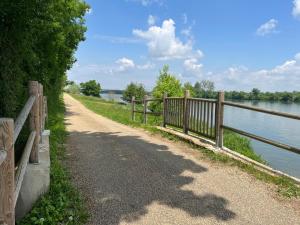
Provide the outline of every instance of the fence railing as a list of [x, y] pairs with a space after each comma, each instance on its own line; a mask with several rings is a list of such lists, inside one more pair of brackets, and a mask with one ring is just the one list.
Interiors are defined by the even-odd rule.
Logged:
[[[136, 100], [135, 97], [132, 97], [131, 103], [132, 119], [133, 120], [135, 120], [135, 115], [136, 113], [140, 113], [143, 114], [143, 123], [147, 124], [147, 114], [154, 115], [158, 116], [162, 114], [161, 112], [153, 112], [148, 110], [148, 103], [151, 102], [158, 101], [156, 102], [160, 102], [163, 100], [159, 99], [149, 99], [147, 95], [145, 95], [143, 99], [144, 100]], [[136, 104], [142, 105], [142, 110], [137, 110], [136, 108]]]
[[[264, 109], [226, 101], [224, 99], [224, 92], [219, 92], [217, 99], [190, 98], [189, 91], [186, 91], [184, 97], [167, 97], [166, 93], [162, 99], [163, 105], [162, 103], [163, 112], [162, 110], [163, 119], [162, 123], [164, 127], [168, 125], [174, 127], [180, 128], [185, 133], [191, 132], [212, 139], [218, 148], [223, 148], [223, 135], [224, 129], [226, 129], [244, 136], [269, 144], [292, 152], [300, 154], [300, 149], [296, 147], [292, 146], [272, 140], [231, 127], [224, 124], [224, 110], [225, 106], [235, 107], [258, 112], [277, 116], [291, 119], [300, 120], [300, 115], [296, 115]], [[144, 111], [135, 111], [134, 106], [136, 101], [133, 97], [132, 104], [133, 120], [134, 118], [134, 112], [139, 112], [144, 113], [144, 122], [147, 123], [146, 114], [150, 114], [152, 112], [147, 112], [147, 104], [144, 98]], [[152, 100], [147, 98], [147, 102]], [[158, 102], [158, 99], [154, 100]], [[160, 112], [156, 114], [160, 114]]]
[[[39, 144], [41, 140], [41, 136], [45, 126], [45, 120], [47, 116], [47, 98], [43, 94], [43, 86], [36, 81], [29, 81], [29, 98], [15, 121], [10, 118], [0, 118], [0, 224], [15, 225], [15, 208], [28, 162], [38, 164], [39, 162]], [[28, 138], [21, 158], [17, 166], [15, 166], [14, 147], [16, 141], [28, 117], [29, 119], [30, 134]]]

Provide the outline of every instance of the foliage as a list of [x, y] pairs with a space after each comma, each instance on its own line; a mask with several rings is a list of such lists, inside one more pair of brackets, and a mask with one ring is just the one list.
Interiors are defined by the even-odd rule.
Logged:
[[183, 89], [184, 93], [186, 90], [189, 90], [190, 94], [190, 97], [195, 97], [195, 91], [193, 86], [190, 82], [186, 82], [185, 84], [184, 82]]
[[160, 72], [160, 74], [156, 82], [156, 86], [154, 88], [152, 92], [152, 95], [156, 98], [162, 98], [165, 92], [166, 93], [167, 93], [169, 97], [174, 96], [183, 96], [183, 93], [182, 86], [179, 80], [173, 75], [169, 73], [169, 67], [168, 65], [164, 65], [163, 69]]
[[[160, 74], [156, 82], [156, 86], [153, 89], [152, 94], [154, 98], [162, 99], [165, 92], [166, 94], [167, 92], [168, 97], [177, 96], [183, 96], [183, 91], [182, 86], [179, 80], [173, 75], [169, 73], [169, 66], [165, 64], [163, 68], [160, 72]], [[154, 102], [150, 104], [150, 109], [153, 111], [157, 111], [157, 112], [161, 111], [161, 104], [156, 102]]]
[[[168, 139], [174, 141], [187, 141], [176, 136], [159, 130], [154, 126], [160, 123], [156, 120], [150, 114], [147, 126], [141, 123], [143, 117], [138, 117], [135, 122], [131, 120], [130, 107], [129, 105], [118, 105], [120, 104], [106, 102], [98, 98], [89, 97], [78, 95], [71, 95], [82, 103], [88, 108], [96, 113], [104, 116], [120, 123], [136, 127], [141, 127], [152, 133], [159, 134]], [[251, 165], [246, 164], [240, 161], [235, 160], [223, 154], [219, 154], [198, 146], [196, 146], [188, 142], [188, 145], [200, 151], [206, 159], [210, 159], [212, 161], [238, 167], [244, 171], [265, 182], [277, 185], [278, 192], [282, 195], [289, 198], [294, 197], [300, 197], [300, 187], [296, 185], [293, 181], [285, 177], [279, 176], [279, 177], [270, 175], [264, 172], [258, 170]], [[229, 131], [225, 131], [224, 136], [224, 142], [226, 146], [257, 161], [264, 162], [261, 158], [252, 151], [249, 140], [234, 133]]]
[[66, 136], [64, 121], [64, 108], [63, 101], [56, 102], [49, 101], [49, 116], [48, 127], [51, 131], [50, 140], [51, 151], [50, 149], [51, 162], [50, 175], [51, 177], [50, 188], [49, 192], [40, 199], [34, 206], [30, 213], [16, 224], [23, 225], [27, 225], [38, 224], [42, 225], [65, 224], [71, 225], [72, 224], [86, 224], [87, 213], [82, 200], [80, 197], [78, 192], [72, 186], [68, 174], [62, 165], [61, 160], [64, 156], [64, 144]]
[[84, 15], [89, 7], [83, 0], [73, 0], [65, 1], [61, 0], [51, 1], [21, 0], [0, 0], [0, 81], [0, 117], [15, 117], [28, 98], [27, 82], [30, 80], [36, 80], [43, 84], [45, 95], [52, 96], [58, 98], [64, 85], [65, 79], [65, 72], [69, 69], [75, 60], [73, 54], [77, 47], [79, 42], [84, 40], [84, 33], [86, 29], [84, 25]]
[[66, 87], [65, 85], [64, 91], [68, 93], [76, 94], [80, 94], [80, 89], [79, 85], [75, 84], [77, 83], [71, 82], [73, 83], [69, 83]]
[[300, 102], [300, 92], [295, 92], [297, 91], [291, 92], [273, 92], [275, 93], [267, 92], [261, 92], [259, 89], [255, 88], [250, 92], [238, 91], [226, 91], [225, 93], [225, 97], [226, 99], [237, 100], [253, 100], [272, 101], [291, 102]]
[[203, 80], [199, 82], [196, 82], [194, 86], [195, 97], [200, 98], [213, 98], [215, 96], [214, 91], [214, 83], [211, 81], [207, 80]]
[[81, 93], [85, 94], [83, 95], [91, 96], [100, 97], [101, 87], [99, 83], [98, 84], [95, 80], [91, 80], [83, 83], [80, 83], [80, 89]]
[[126, 88], [123, 93], [122, 99], [125, 101], [130, 102], [133, 96], [134, 96], [136, 100], [142, 100], [146, 94], [146, 91], [143, 85], [131, 82]]

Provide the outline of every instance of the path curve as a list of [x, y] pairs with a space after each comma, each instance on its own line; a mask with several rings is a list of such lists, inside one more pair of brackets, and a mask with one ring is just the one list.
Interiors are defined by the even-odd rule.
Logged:
[[70, 169], [73, 182], [86, 198], [91, 216], [89, 224], [102, 224], [107, 225], [132, 224], [161, 224], [165, 225], [174, 224], [234, 224], [241, 225], [246, 224], [277, 225], [300, 224], [300, 215], [290, 207], [273, 197], [267, 185], [260, 182], [236, 168], [217, 165], [198, 158], [195, 151], [186, 147], [149, 134], [143, 131], [120, 124], [98, 115], [87, 109], [80, 103], [68, 95], [64, 95], [66, 107], [66, 123], [69, 134], [67, 142], [67, 164]]

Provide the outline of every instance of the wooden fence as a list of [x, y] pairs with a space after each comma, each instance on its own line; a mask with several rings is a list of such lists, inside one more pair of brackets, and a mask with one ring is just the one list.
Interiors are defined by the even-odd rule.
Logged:
[[[28, 162], [35, 164], [39, 164], [39, 144], [41, 140], [41, 136], [45, 126], [45, 120], [47, 116], [47, 98], [43, 94], [43, 86], [36, 81], [29, 81], [29, 98], [15, 121], [10, 118], [0, 118], [0, 224], [13, 225], [15, 224], [15, 208]], [[30, 133], [20, 160], [17, 166], [15, 166], [15, 158], [14, 145], [29, 115], [29, 119]]]
[[[160, 99], [149, 99], [147, 95], [145, 96], [144, 96], [143, 100], [136, 100], [135, 97], [132, 97], [131, 103], [132, 113], [132, 120], [135, 120], [135, 115], [136, 113], [140, 113], [143, 114], [143, 123], [147, 124], [147, 115], [149, 114], [158, 116], [162, 114], [161, 112], [153, 112], [148, 109], [148, 103], [151, 102], [162, 102], [162, 100]], [[137, 110], [136, 108], [136, 104], [138, 104], [142, 106], [143, 110]]]
[[[300, 116], [291, 114], [268, 110], [227, 101], [224, 100], [224, 92], [218, 92], [218, 96], [217, 99], [190, 98], [189, 91], [186, 91], [184, 97], [169, 97], [165, 94], [162, 100], [163, 104], [162, 105], [163, 111], [154, 114], [163, 115], [163, 126], [166, 127], [167, 125], [181, 129], [184, 133], [188, 134], [190, 132], [206, 137], [215, 141], [216, 146], [223, 149], [223, 131], [226, 129], [247, 137], [287, 150], [296, 153], [300, 154], [300, 148], [295, 147], [272, 140], [231, 127], [224, 124], [224, 108], [228, 106], [231, 107], [235, 107], [258, 112], [296, 120], [300, 120]], [[143, 113], [144, 117], [144, 123], [147, 123], [146, 114], [153, 114], [153, 112], [147, 112], [147, 102], [152, 101], [157, 101], [160, 99], [148, 99], [147, 96], [145, 101], [138, 101], [141, 103], [143, 102], [144, 107], [144, 111], [135, 111], [135, 102], [139, 102], [132, 98], [132, 119], [134, 119], [134, 113], [136, 112]]]

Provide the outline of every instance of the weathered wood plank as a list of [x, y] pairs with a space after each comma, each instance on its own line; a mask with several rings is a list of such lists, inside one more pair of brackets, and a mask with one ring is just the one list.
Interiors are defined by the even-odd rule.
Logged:
[[40, 115], [39, 110], [40, 112], [39, 103], [39, 85], [37, 81], [30, 81], [29, 84], [29, 94], [34, 96], [36, 97], [35, 100], [34, 104], [30, 112], [29, 121], [30, 119], [30, 130], [32, 131], [36, 131], [35, 139], [34, 142], [30, 156], [30, 162], [33, 163], [37, 163], [39, 162], [38, 151], [38, 147], [40, 140], [40, 134], [41, 130], [40, 121]]
[[15, 207], [21, 187], [22, 183], [25, 173], [27, 165], [29, 161], [29, 157], [32, 149], [36, 133], [35, 131], [32, 131], [28, 139], [25, 147], [20, 161], [16, 172], [15, 179], [15, 183], [16, 185], [14, 193], [14, 207]]
[[143, 111], [143, 120], [144, 124], [147, 124], [147, 105], [148, 101], [147, 103], [148, 96], [146, 95], [145, 94], [143, 102], [144, 106]]
[[216, 108], [216, 143], [217, 147], [222, 148], [223, 146], [223, 130], [222, 125], [223, 127], [224, 108], [223, 101], [224, 103], [224, 92], [219, 92], [218, 95], [217, 103]]
[[43, 113], [44, 115], [43, 110], [43, 85], [39, 83], [39, 116], [40, 122], [39, 120], [40, 130], [40, 143], [42, 140], [41, 136], [42, 138], [43, 126], [43, 117], [44, 117]]
[[241, 108], [250, 110], [263, 113], [279, 116], [288, 118], [293, 119], [300, 120], [300, 116], [298, 115], [292, 114], [281, 112], [269, 110], [256, 107], [244, 105], [244, 104], [235, 103], [226, 101], [223, 101], [223, 105], [226, 105]]
[[135, 118], [135, 96], [132, 96], [131, 103], [131, 109], [132, 119], [134, 122]]
[[166, 119], [167, 113], [166, 115], [167, 109], [167, 103], [166, 99], [167, 97], [167, 93], [165, 92], [163, 96], [163, 105], [162, 109], [163, 107], [162, 113], [163, 117], [163, 121], [162, 126], [165, 127], [166, 127], [166, 125], [167, 117]]
[[15, 143], [22, 128], [23, 127], [26, 120], [31, 110], [35, 100], [35, 96], [30, 96], [22, 110], [19, 115], [15, 122], [14, 133], [14, 143]]
[[7, 154], [6, 158], [0, 166], [0, 224], [14, 225], [15, 224], [14, 201], [14, 190], [15, 186], [14, 181], [14, 141], [13, 143], [14, 136], [13, 131], [14, 133], [14, 123], [13, 119], [1, 118], [0, 121], [0, 149], [7, 152], [5, 153]]
[[187, 103], [187, 99], [190, 97], [190, 93], [189, 90], [185, 90], [184, 97], [184, 106], [183, 121], [183, 132], [187, 134], [188, 132], [188, 117], [189, 111], [188, 107], [189, 108]]

